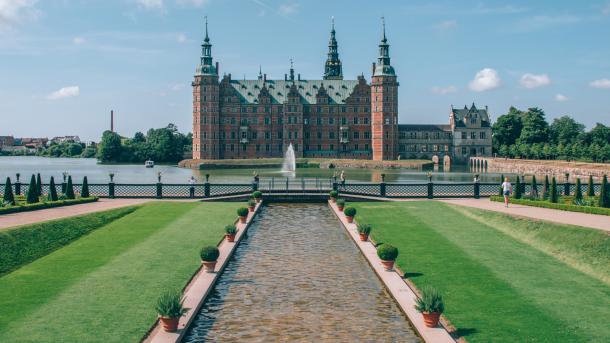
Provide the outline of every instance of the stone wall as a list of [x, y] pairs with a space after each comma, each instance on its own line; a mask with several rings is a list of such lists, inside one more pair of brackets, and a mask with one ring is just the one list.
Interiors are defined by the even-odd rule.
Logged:
[[541, 160], [526, 160], [498, 158], [471, 158], [471, 166], [475, 167], [479, 164], [479, 169], [483, 169], [487, 165], [487, 172], [510, 173], [529, 175], [554, 175], [559, 177], [563, 181], [565, 173], [569, 173], [572, 183], [578, 176], [582, 180], [588, 178], [591, 174], [595, 180], [600, 180], [605, 175], [610, 175], [610, 164], [606, 163], [594, 163]]

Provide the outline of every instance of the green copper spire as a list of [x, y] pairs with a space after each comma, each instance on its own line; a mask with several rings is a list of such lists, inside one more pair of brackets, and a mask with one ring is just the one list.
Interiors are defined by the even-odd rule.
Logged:
[[387, 41], [385, 29], [385, 19], [386, 18], [382, 17], [382, 36], [381, 41], [379, 45], [379, 55], [377, 64], [376, 64], [373, 76], [395, 76], [395, 72], [393, 67], [391, 66], [389, 52], [389, 45]]
[[325, 64], [325, 71], [323, 79], [328, 80], [326, 79], [343, 80], [342, 69], [342, 65], [340, 60], [338, 56], [338, 46], [335, 35], [334, 18], [333, 16], [331, 19], [332, 23], [331, 32], [328, 48], [329, 46], [328, 57]]
[[207, 17], [208, 16], [204, 17], [205, 21], [205, 36], [204, 41], [202, 45], [202, 55], [200, 59], [200, 63], [196, 70], [196, 75], [217, 75], [217, 71], [215, 65], [214, 67], [213, 63], [211, 51], [212, 44], [211, 46], [208, 31], [208, 26]]

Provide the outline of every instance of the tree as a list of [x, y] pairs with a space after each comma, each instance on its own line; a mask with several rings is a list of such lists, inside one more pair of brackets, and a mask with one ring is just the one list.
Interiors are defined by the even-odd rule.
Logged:
[[101, 142], [98, 147], [97, 158], [103, 162], [119, 162], [122, 150], [121, 137], [116, 133], [108, 130], [103, 133]]
[[522, 195], [521, 183], [519, 175], [517, 175], [516, 183], [515, 185], [514, 198], [516, 199], [520, 199]]
[[610, 144], [610, 128], [598, 122], [595, 127], [589, 132], [588, 137], [591, 143], [596, 143], [600, 146], [607, 145], [605, 144]]
[[558, 195], [557, 185], [555, 177], [552, 177], [552, 179], [550, 189], [550, 195], [549, 199], [551, 203], [557, 203], [559, 198]]
[[57, 201], [58, 199], [55, 182], [53, 176], [51, 176], [49, 186], [50, 187], [49, 189], [48, 200], [51, 201]]
[[577, 200], [582, 200], [583, 196], [581, 188], [581, 182], [580, 178], [577, 178], [576, 183], [576, 188], [574, 198]]
[[595, 196], [594, 186], [593, 179], [592, 175], [589, 176], [587, 192], [587, 196], [591, 197]]
[[74, 189], [73, 186], [71, 174], [70, 176], [69, 174], [66, 188], [65, 197], [68, 199], [75, 199]]
[[548, 199], [549, 197], [549, 192], [550, 188], [549, 179], [548, 175], [545, 175], [545, 178], [543, 186], [543, 197], [544, 199]]
[[39, 199], [37, 192], [36, 178], [34, 174], [32, 174], [31, 179], [29, 184], [26, 199], [27, 204], [36, 203], [40, 200]]
[[89, 188], [88, 183], [87, 176], [84, 176], [81, 191], [81, 197], [85, 198], [90, 196], [89, 193]]
[[43, 192], [41, 176], [40, 173], [37, 173], [36, 180], [36, 189], [37, 195], [38, 197], [42, 196]]
[[607, 176], [605, 174], [602, 179], [602, 181], [599, 199], [599, 206], [605, 208], [609, 208], [610, 206], [610, 190], [608, 184]]
[[510, 107], [508, 113], [499, 117], [492, 127], [494, 148], [497, 150], [503, 145], [509, 146], [514, 144], [521, 134], [521, 131], [523, 126], [521, 117], [524, 113], [513, 107]]
[[521, 143], [528, 144], [539, 143], [543, 143], [547, 142], [548, 138], [548, 124], [545, 119], [545, 113], [541, 109], [535, 108], [529, 108], [527, 112], [523, 115], [522, 119], [523, 127], [521, 131], [521, 134], [518, 140]]
[[562, 143], [565, 144], [570, 144], [575, 142], [578, 136], [584, 133], [585, 126], [582, 124], [577, 122], [572, 118], [566, 115], [559, 118], [555, 118], [553, 122], [549, 128], [549, 135], [552, 142], [556, 144]]
[[10, 205], [14, 205], [15, 203], [14, 195], [13, 193], [13, 189], [10, 177], [7, 177], [6, 179], [4, 191], [3, 200], [4, 203], [9, 203]]

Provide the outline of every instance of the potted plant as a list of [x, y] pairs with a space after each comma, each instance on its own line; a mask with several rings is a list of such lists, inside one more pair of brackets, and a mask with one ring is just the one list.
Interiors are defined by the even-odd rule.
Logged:
[[353, 219], [356, 214], [357, 211], [356, 210], [354, 207], [348, 206], [349, 207], [345, 207], [344, 211], [343, 211], [346, 217], [348, 223], [353, 223]]
[[260, 203], [262, 198], [262, 192], [258, 191], [256, 191], [252, 193], [252, 195], [256, 201], [256, 203]]
[[214, 272], [215, 266], [220, 253], [216, 246], [207, 246], [202, 248], [200, 252], [200, 258], [201, 256], [202, 263], [206, 272], [210, 273]]
[[227, 225], [225, 228], [225, 236], [228, 242], [234, 242], [236, 233], [238, 231], [235, 225], [231, 224], [232, 225]]
[[361, 241], [367, 241], [370, 233], [371, 231], [371, 226], [368, 224], [358, 224], [357, 226], [357, 230], [359, 234], [359, 237]]
[[167, 332], [175, 332], [177, 329], [180, 317], [184, 315], [188, 310], [184, 308], [181, 298], [182, 296], [180, 291], [165, 291], [158, 299], [155, 308], [158, 314], [164, 330]]
[[249, 212], [248, 208], [244, 207], [241, 207], [237, 209], [237, 213], [239, 217], [240, 221], [240, 223], [246, 223], [246, 220]]
[[340, 198], [336, 200], [336, 204], [339, 211], [343, 211], [345, 206], [345, 200]]
[[386, 270], [392, 270], [395, 261], [398, 255], [398, 249], [390, 244], [383, 244], [377, 248], [377, 254], [380, 259], [382, 264]]
[[329, 192], [330, 199], [332, 203], [335, 203], [338, 196], [338, 192], [334, 190]]
[[256, 201], [252, 199], [251, 198], [248, 202], [248, 206], [249, 212], [254, 212], [255, 207], [256, 205]]
[[427, 327], [437, 327], [440, 317], [444, 310], [444, 304], [442, 296], [438, 290], [430, 286], [424, 286], [422, 290], [422, 295], [416, 301], [415, 309], [423, 315], [424, 322]]

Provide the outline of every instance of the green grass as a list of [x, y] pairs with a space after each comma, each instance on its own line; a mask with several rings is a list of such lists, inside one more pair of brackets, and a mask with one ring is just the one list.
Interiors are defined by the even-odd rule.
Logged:
[[514, 218], [501, 214], [447, 205], [439, 202], [423, 201], [396, 203], [356, 203], [358, 223], [372, 223], [372, 237], [377, 243], [388, 242], [396, 246], [400, 252], [396, 263], [418, 287], [430, 284], [443, 291], [446, 306], [446, 315], [468, 342], [610, 342], [610, 286], [608, 279], [610, 260], [610, 236], [605, 232]]
[[198, 253], [203, 245], [215, 245], [222, 239], [224, 226], [234, 221], [237, 204], [227, 203], [197, 203], [159, 202], [144, 205], [136, 211], [103, 227], [36, 261], [0, 278], [0, 342], [138, 342], [156, 319], [154, 305], [157, 298], [165, 288], [182, 288], [200, 264]]
[[[16, 197], [16, 204], [4, 207], [0, 207], [0, 215], [19, 212], [32, 211], [49, 208], [61, 207], [93, 202], [98, 201], [98, 197], [92, 197], [72, 199], [68, 199], [53, 201], [47, 201], [29, 204], [28, 204], [20, 197]], [[0, 203], [3, 201], [0, 197]]]

